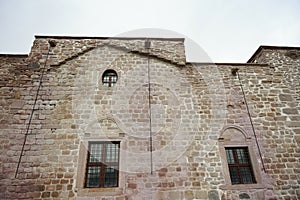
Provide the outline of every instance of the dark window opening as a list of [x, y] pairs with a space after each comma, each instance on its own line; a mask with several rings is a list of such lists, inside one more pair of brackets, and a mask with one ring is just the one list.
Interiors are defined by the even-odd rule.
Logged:
[[88, 154], [87, 159], [87, 163], [85, 181], [85, 187], [118, 187], [119, 169], [119, 152], [120, 142], [89, 142]]
[[118, 79], [117, 73], [113, 70], [106, 70], [103, 74], [102, 79], [103, 85], [109, 87], [111, 87], [115, 85]]
[[226, 156], [227, 160], [232, 184], [249, 184], [256, 183], [249, 155], [248, 148], [246, 147], [231, 147], [229, 148], [225, 148], [226, 152]]

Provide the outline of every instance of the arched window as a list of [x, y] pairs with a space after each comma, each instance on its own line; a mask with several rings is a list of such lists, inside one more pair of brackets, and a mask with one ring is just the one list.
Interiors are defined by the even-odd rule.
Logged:
[[103, 73], [102, 80], [104, 86], [111, 87], [115, 85], [117, 81], [118, 77], [116, 72], [113, 70], [107, 70]]

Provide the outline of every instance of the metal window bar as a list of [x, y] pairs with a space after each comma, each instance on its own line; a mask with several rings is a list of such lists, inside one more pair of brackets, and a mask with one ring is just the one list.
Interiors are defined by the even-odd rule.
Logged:
[[256, 183], [249, 155], [248, 148], [246, 147], [233, 147], [231, 148], [225, 148], [226, 152], [226, 156], [227, 160], [232, 184], [249, 184]]
[[119, 169], [119, 148], [120, 142], [109, 143], [111, 142], [90, 142], [89, 147], [87, 161], [86, 173], [85, 182], [85, 187], [118, 187]]
[[117, 74], [113, 71], [108, 71], [104, 73], [103, 78], [103, 85], [109, 87], [111, 87], [115, 85], [117, 81]]

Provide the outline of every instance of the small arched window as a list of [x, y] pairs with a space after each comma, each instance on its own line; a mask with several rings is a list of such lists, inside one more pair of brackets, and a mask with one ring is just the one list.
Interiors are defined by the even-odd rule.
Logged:
[[107, 70], [103, 73], [102, 80], [104, 86], [111, 87], [115, 85], [117, 81], [118, 77], [116, 72], [113, 70]]

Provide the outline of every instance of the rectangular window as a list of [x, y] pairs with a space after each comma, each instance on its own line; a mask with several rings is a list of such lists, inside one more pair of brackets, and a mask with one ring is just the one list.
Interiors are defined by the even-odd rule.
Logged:
[[119, 169], [119, 154], [120, 142], [89, 142], [86, 171], [85, 182], [85, 187], [118, 187]]
[[226, 156], [232, 185], [233, 184], [249, 184], [256, 183], [249, 155], [248, 148], [246, 147], [227, 147], [229, 148], [225, 148], [226, 152]]

